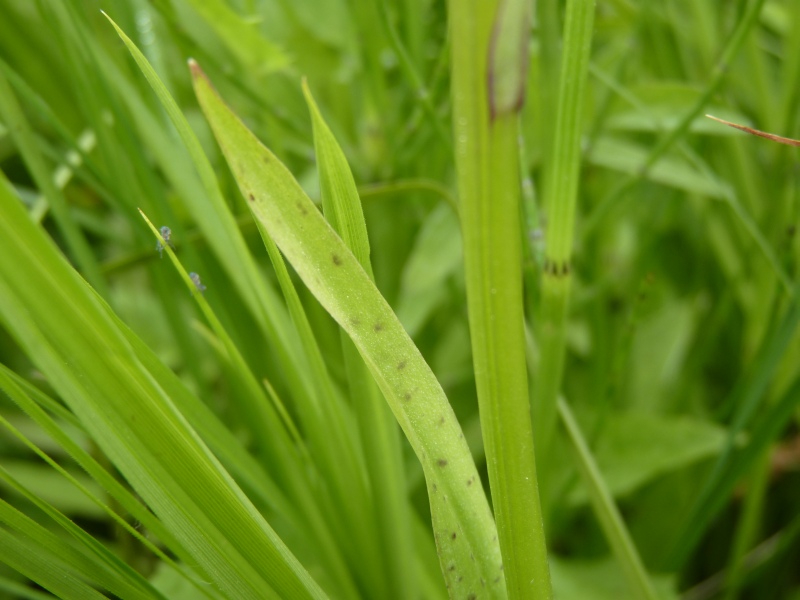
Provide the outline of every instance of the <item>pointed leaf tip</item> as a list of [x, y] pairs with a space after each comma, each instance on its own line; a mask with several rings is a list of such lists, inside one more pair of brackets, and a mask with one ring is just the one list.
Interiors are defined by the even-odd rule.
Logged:
[[204, 72], [197, 62], [196, 62], [194, 58], [189, 58], [187, 63], [194, 79], [199, 76], [205, 76]]

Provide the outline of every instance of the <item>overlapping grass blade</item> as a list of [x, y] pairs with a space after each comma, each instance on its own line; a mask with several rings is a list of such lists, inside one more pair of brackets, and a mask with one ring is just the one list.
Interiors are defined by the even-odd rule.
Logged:
[[[412, 567], [412, 545], [409, 508], [405, 492], [405, 476], [397, 426], [356, 347], [343, 331], [342, 342], [350, 392], [354, 402], [372, 494], [375, 499], [376, 527], [384, 544], [393, 549], [393, 553], [384, 555], [384, 577], [393, 598], [414, 598], [414, 580], [406, 575]], [[323, 209], [325, 217], [373, 281], [369, 242], [360, 200], [356, 185], [344, 154], [322, 116], [305, 81], [303, 89], [312, 119]]]
[[[451, 545], [459, 551], [452, 563], [442, 564], [443, 571], [478, 572], [493, 597], [503, 597], [505, 591], [494, 524], [478, 475], [454, 413], [435, 377], [389, 307], [355, 257], [331, 228], [285, 167], [250, 132], [222, 101], [197, 65], [192, 63], [196, 94], [254, 216], [261, 222], [307, 286], [355, 343], [423, 465], [431, 494], [441, 494], [458, 528], [434, 531], [439, 543]], [[434, 510], [441, 508], [435, 499], [431, 504]]]

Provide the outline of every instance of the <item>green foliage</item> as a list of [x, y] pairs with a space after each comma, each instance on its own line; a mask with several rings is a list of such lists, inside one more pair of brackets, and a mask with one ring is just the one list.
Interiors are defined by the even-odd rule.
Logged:
[[798, 436], [800, 317], [797, 150], [706, 120], [703, 113], [800, 139], [800, 4], [791, 0], [628, 2], [486, 1], [200, 0], [0, 0], [0, 539], [0, 598], [90, 598], [548, 598], [572, 599], [637, 598], [788, 598], [800, 595]]

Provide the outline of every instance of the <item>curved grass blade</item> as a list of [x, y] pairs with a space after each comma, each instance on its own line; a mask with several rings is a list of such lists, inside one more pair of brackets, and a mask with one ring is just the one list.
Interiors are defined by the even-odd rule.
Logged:
[[390, 308], [350, 250], [325, 220], [284, 165], [260, 143], [223, 102], [197, 64], [191, 61], [196, 95], [250, 208], [321, 304], [350, 336], [364, 359], [423, 466], [431, 494], [443, 500], [430, 502], [437, 514], [444, 505], [454, 522], [453, 527], [440, 529], [435, 515], [435, 535], [439, 544], [454, 552], [452, 562], [442, 563], [443, 572], [455, 577], [477, 571], [487, 587], [482, 592], [498, 599], [505, 596], [505, 585], [493, 518], [473, 461], [457, 420], [438, 381]]

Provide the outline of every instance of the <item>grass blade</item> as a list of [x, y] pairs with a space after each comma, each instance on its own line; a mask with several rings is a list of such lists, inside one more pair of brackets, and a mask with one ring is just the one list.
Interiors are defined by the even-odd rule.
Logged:
[[[323, 598], [323, 594], [179, 413], [150, 373], [144, 368], [110, 314], [110, 310], [80, 276], [72, 270], [10, 192], [6, 181], [0, 182], [0, 291], [0, 315], [5, 324], [110, 459], [218, 587], [230, 597], [260, 598], [266, 589], [287, 597]], [[53, 304], [50, 298], [65, 298], [64, 302]]]
[[[350, 336], [364, 358], [423, 466], [431, 491], [444, 497], [458, 529], [435, 531], [439, 543], [459, 548], [453, 564], [441, 564], [445, 573], [478, 572], [493, 596], [503, 596], [503, 580], [494, 524], [478, 475], [456, 418], [437, 380], [389, 307], [355, 257], [331, 228], [285, 167], [262, 145], [221, 100], [200, 68], [191, 63], [197, 97], [254, 216], [261, 222], [307, 286], [331, 315]], [[433, 501], [431, 509], [441, 508]]]

